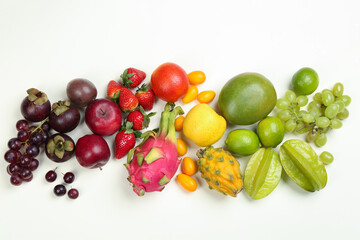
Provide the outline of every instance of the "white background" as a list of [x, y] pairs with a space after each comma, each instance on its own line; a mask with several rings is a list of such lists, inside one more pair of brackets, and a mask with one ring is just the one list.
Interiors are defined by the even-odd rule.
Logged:
[[[248, 71], [260, 72], [272, 81], [279, 97], [283, 96], [295, 71], [304, 66], [314, 67], [320, 77], [319, 90], [332, 87], [338, 80], [344, 83], [346, 93], [352, 97], [349, 119], [345, 120], [343, 128], [329, 133], [327, 145], [321, 149], [315, 147], [315, 151], [329, 150], [335, 157], [334, 163], [326, 167], [328, 174], [328, 184], [321, 192], [306, 193], [285, 176], [273, 193], [262, 200], [254, 201], [243, 190], [237, 198], [227, 197], [209, 189], [197, 174], [199, 186], [195, 193], [187, 193], [174, 180], [160, 193], [150, 193], [141, 198], [134, 194], [126, 179], [127, 173], [123, 165], [124, 161], [112, 157], [103, 170], [91, 170], [80, 167], [75, 158], [63, 164], [53, 163], [43, 155], [39, 158], [41, 164], [32, 182], [16, 187], [10, 185], [5, 161], [0, 161], [0, 239], [227, 239], [359, 239], [359, 172], [360, 164], [358, 139], [360, 60], [360, 1], [250, 1], [60, 1], [38, 0], [34, 1], [0, 0], [1, 153], [6, 152], [8, 140], [16, 135], [15, 122], [21, 118], [20, 104], [28, 88], [34, 87], [46, 92], [52, 102], [66, 98], [65, 90], [67, 82], [76, 77], [88, 78], [96, 85], [99, 97], [104, 97], [108, 80], [119, 80], [119, 76], [126, 67], [133, 66], [146, 71], [148, 83], [152, 72], [158, 65], [168, 61], [177, 63], [187, 71], [204, 70], [208, 80], [198, 90], [214, 89], [218, 95], [222, 85], [234, 75]], [[55, 183], [47, 183], [44, 179], [45, 172], [56, 167], [58, 172], [74, 171], [77, 178], [72, 185], [80, 190], [80, 197], [76, 200], [54, 196], [52, 190]], [[75, 140], [91, 131], [84, 124], [69, 134]], [[160, 114], [165, 102], [159, 100], [154, 109]], [[150, 128], [158, 127], [159, 114], [152, 119]], [[245, 169], [248, 158], [240, 158], [241, 170]], [[197, 148], [192, 144], [188, 156], [194, 157]], [[227, 134], [214, 146], [223, 146]], [[188, 112], [195, 102], [182, 107]], [[105, 138], [112, 146], [114, 136]], [[210, 105], [216, 108], [217, 98]], [[288, 133], [287, 138], [298, 137]], [[233, 126], [227, 130], [245, 126]], [[60, 176], [56, 183], [62, 182]]]

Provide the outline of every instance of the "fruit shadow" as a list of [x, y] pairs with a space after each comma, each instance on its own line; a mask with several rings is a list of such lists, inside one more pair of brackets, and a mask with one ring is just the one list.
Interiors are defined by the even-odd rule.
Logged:
[[82, 126], [84, 124], [85, 120], [85, 108], [77, 107], [78, 111], [79, 109], [80, 117], [80, 121], [78, 125], [78, 126]]

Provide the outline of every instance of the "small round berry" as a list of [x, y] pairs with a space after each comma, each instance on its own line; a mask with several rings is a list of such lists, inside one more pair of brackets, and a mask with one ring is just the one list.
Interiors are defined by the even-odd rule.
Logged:
[[21, 149], [22, 145], [21, 140], [20, 142], [17, 138], [13, 138], [9, 140], [8, 143], [8, 147], [12, 150], [13, 150], [17, 151]]
[[53, 170], [51, 170], [47, 172], [45, 176], [46, 181], [50, 182], [54, 182], [56, 180], [57, 176], [56, 172]]
[[26, 153], [33, 157], [39, 156], [38, 155], [40, 151], [39, 147], [35, 145], [31, 145], [33, 144], [29, 145], [28, 145], [26, 149]]
[[32, 160], [31, 158], [31, 162], [29, 166], [28, 167], [31, 171], [35, 171], [38, 167], [39, 165], [39, 161], [38, 160], [33, 158]]
[[62, 196], [66, 194], [66, 188], [63, 184], [59, 184], [55, 186], [54, 189], [54, 194], [57, 196]]
[[9, 150], [5, 153], [4, 158], [5, 160], [10, 163], [15, 163], [19, 160], [20, 156], [20, 152], [13, 150]]
[[42, 133], [38, 132], [34, 132], [30, 135], [29, 140], [32, 144], [37, 145], [41, 144], [43, 140]]
[[28, 131], [23, 129], [22, 129], [18, 132], [17, 136], [18, 140], [22, 141], [20, 142], [25, 142], [29, 137], [30, 135]]
[[16, 127], [16, 128], [18, 131], [23, 130], [27, 130], [29, 127], [29, 123], [25, 120], [19, 120], [18, 122], [17, 120]]
[[78, 198], [79, 194], [78, 190], [74, 188], [70, 189], [68, 192], [68, 196], [70, 199], [74, 199]]
[[12, 175], [16, 173], [19, 173], [22, 168], [16, 163], [12, 163], [7, 166], [7, 171], [9, 175]]
[[28, 167], [31, 163], [31, 159], [32, 159], [30, 155], [26, 154], [20, 156], [18, 161], [19, 161], [20, 166], [24, 167]]
[[21, 185], [22, 181], [23, 181], [21, 177], [18, 173], [11, 175], [10, 180], [11, 184], [17, 186]]
[[32, 175], [31, 169], [30, 171], [28, 168], [25, 168], [21, 169], [19, 173], [22, 179], [25, 180], [26, 180], [32, 177], [33, 173]]
[[44, 122], [46, 123], [43, 123], [41, 127], [43, 131], [49, 131], [50, 130], [50, 126], [49, 122]]
[[75, 179], [75, 176], [72, 172], [69, 172], [65, 173], [65, 174], [63, 178], [64, 182], [70, 184], [68, 183], [72, 183]]

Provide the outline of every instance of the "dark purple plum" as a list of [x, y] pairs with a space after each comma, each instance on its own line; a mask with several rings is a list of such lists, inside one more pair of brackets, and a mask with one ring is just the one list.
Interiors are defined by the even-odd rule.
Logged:
[[65, 134], [61, 133], [56, 133], [58, 134], [51, 135], [46, 143], [45, 152], [48, 158], [58, 163], [67, 161], [68, 160], [73, 156], [75, 149], [75, 144], [72, 138]]
[[21, 104], [21, 112], [25, 119], [32, 122], [39, 122], [45, 119], [50, 113], [51, 109], [51, 105], [49, 100], [48, 99], [46, 94], [34, 88], [31, 88], [27, 90], [28, 96], [24, 98], [23, 102]]
[[77, 127], [80, 121], [80, 114], [78, 109], [72, 105], [71, 104], [69, 100], [65, 101], [60, 101], [56, 103], [54, 103], [52, 107], [53, 109], [49, 116], [49, 123], [51, 128], [58, 132], [62, 133], [66, 133], [71, 131]]
[[88, 105], [91, 101], [95, 99], [97, 95], [97, 90], [94, 84], [90, 81], [86, 79], [77, 78], [72, 80], [68, 83], [66, 91], [67, 95], [71, 102], [80, 107], [84, 107]]

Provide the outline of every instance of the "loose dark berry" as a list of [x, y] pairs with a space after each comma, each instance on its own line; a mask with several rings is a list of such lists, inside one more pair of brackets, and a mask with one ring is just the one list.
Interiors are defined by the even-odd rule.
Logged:
[[54, 194], [57, 196], [62, 196], [66, 194], [66, 187], [64, 185], [60, 184], [59, 184], [55, 186], [54, 189]]
[[56, 180], [57, 176], [56, 172], [53, 170], [51, 170], [47, 172], [45, 176], [46, 181], [50, 182], [54, 182]]
[[75, 176], [72, 172], [69, 172], [65, 173], [65, 174], [63, 178], [64, 182], [70, 184], [68, 183], [72, 183], [75, 179]]
[[78, 198], [79, 194], [78, 190], [74, 188], [70, 189], [68, 192], [68, 196], [70, 199], [74, 199]]

